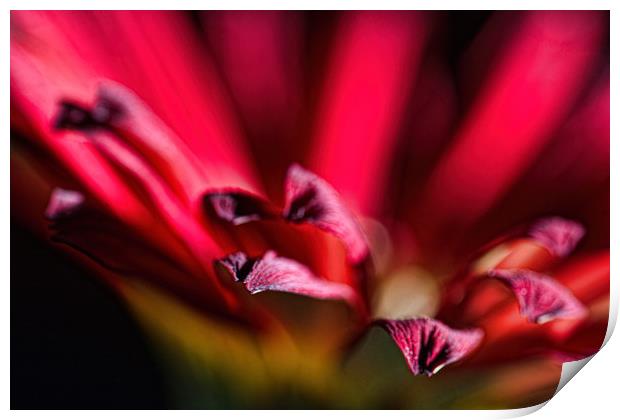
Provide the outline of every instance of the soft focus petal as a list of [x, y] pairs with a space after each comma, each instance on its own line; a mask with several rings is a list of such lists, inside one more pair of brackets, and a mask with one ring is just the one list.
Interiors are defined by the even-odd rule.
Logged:
[[456, 135], [453, 143], [432, 174], [420, 204], [419, 220], [423, 222], [429, 236], [437, 238], [451, 230], [464, 227], [480, 218], [516, 180], [519, 175], [530, 165], [573, 105], [593, 69], [593, 59], [597, 54], [604, 28], [604, 14], [596, 12], [535, 11], [526, 13], [515, 36], [507, 43], [501, 45], [502, 53], [495, 61], [484, 87], [478, 95]]
[[496, 269], [489, 271], [489, 276], [503, 280], [512, 290], [519, 302], [521, 314], [531, 322], [544, 323], [557, 318], [580, 318], [586, 316], [587, 312], [583, 305], [575, 298], [571, 291], [550, 277], [527, 270]]
[[347, 12], [342, 17], [341, 28], [329, 60], [326, 82], [323, 87], [315, 129], [313, 146], [308, 167], [324, 178], [340, 192], [357, 210], [372, 214], [378, 207], [380, 194], [385, 182], [396, 138], [409, 91], [414, 80], [425, 41], [428, 23], [420, 15], [400, 12], [367, 12]]
[[[65, 52], [71, 50], [65, 42], [53, 33], [47, 33], [50, 25], [37, 19], [38, 15], [18, 12], [11, 14], [13, 26], [11, 38], [11, 102], [16, 111], [13, 115], [18, 115], [29, 124], [28, 134], [37, 140], [37, 145], [50, 152], [73, 175], [78, 183], [82, 184], [84, 191], [88, 191], [108, 206], [114, 212], [131, 223], [147, 223], [150, 217], [146, 211], [119, 178], [99, 155], [72, 134], [54, 132], [53, 126], [59, 105], [66, 95], [80, 101], [88, 101], [96, 88], [96, 81], [92, 74], [78, 61]], [[28, 30], [22, 29], [25, 24]], [[31, 30], [37, 28], [37, 33]]]
[[490, 235], [513, 220], [528, 220], [543, 214], [564, 214], [578, 220], [588, 228], [588, 245], [599, 246], [608, 246], [609, 236], [609, 218], [603, 213], [608, 205], [600, 202], [608, 200], [609, 192], [609, 153], [610, 107], [609, 73], [605, 70], [594, 81], [558, 132], [554, 134], [546, 148], [537, 155], [536, 160], [526, 171], [515, 186], [510, 188], [498, 203], [496, 207], [476, 224], [474, 229], [480, 238]]
[[300, 124], [304, 94], [303, 76], [307, 66], [303, 66], [306, 55], [304, 38], [306, 29], [301, 14], [295, 11], [207, 11], [200, 14], [203, 28], [218, 65], [234, 99], [247, 132], [247, 140], [259, 171], [268, 192], [272, 195], [278, 192], [283, 178], [290, 162], [302, 160], [306, 145], [300, 131]]
[[[70, 65], [63, 65], [62, 71], [72, 84], [82, 81], [91, 81], [90, 92], [100, 78], [112, 79], [136, 91], [183, 141], [196, 157], [204, 172], [208, 173], [215, 187], [235, 186], [253, 190], [258, 188], [251, 165], [244, 147], [221, 82], [217, 76], [212, 62], [200, 45], [198, 33], [194, 32], [188, 17], [179, 12], [147, 11], [115, 11], [111, 12], [91, 11], [54, 11], [12, 13], [15, 21], [23, 23], [24, 37], [39, 36], [52, 51], [59, 50]], [[58, 84], [59, 99], [88, 99], [88, 90], [66, 89], [68, 83]], [[70, 76], [81, 68], [88, 68], [90, 78]], [[34, 52], [49, 62], [50, 53]], [[117, 61], [110, 57], [121, 57]], [[120, 36], [125, 42], [118, 42]]]

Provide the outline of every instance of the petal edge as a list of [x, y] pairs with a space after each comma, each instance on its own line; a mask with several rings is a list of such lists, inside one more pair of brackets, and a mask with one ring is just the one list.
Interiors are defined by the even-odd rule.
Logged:
[[569, 289], [549, 276], [523, 269], [495, 269], [488, 272], [489, 276], [501, 280], [511, 288], [517, 298], [521, 314], [531, 322], [541, 324], [559, 318], [569, 319], [582, 318], [587, 314], [587, 310]]
[[478, 347], [483, 337], [482, 329], [456, 330], [449, 327], [437, 320], [429, 318], [413, 318], [402, 320], [381, 320], [377, 323], [383, 327], [397, 344], [406, 360], [409, 368], [414, 375], [424, 374], [430, 377], [446, 366], [461, 360]]
[[294, 260], [279, 256], [273, 251], [268, 251], [261, 258], [251, 258], [242, 252], [233, 253], [224, 258], [217, 261], [232, 277], [235, 281], [242, 282], [246, 289], [252, 294], [268, 291], [276, 291], [297, 294], [314, 298], [328, 300], [343, 300], [351, 304], [355, 304], [357, 297], [356, 292], [347, 284], [332, 282], [314, 275], [306, 266]]

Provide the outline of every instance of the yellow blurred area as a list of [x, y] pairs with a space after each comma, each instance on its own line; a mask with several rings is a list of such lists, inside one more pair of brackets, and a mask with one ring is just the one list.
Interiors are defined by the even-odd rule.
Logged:
[[[355, 389], [338, 373], [335, 359], [328, 360], [323, 351], [316, 351], [306, 342], [302, 348], [283, 330], [268, 334], [256, 334], [234, 324], [209, 318], [142, 282], [123, 282], [120, 291], [168, 364], [167, 368], [175, 379], [173, 392], [177, 401], [182, 401], [181, 406], [192, 406], [192, 402], [202, 405], [209, 403], [209, 396], [203, 393], [212, 393], [216, 387], [218, 392], [231, 393], [238, 407], [273, 407], [284, 395], [292, 401], [299, 399], [330, 406], [354, 407], [361, 403], [363, 396], [351, 391]], [[196, 396], [177, 395], [185, 390], [179, 379], [199, 384], [209, 378], [209, 383], [191, 390]], [[218, 395], [218, 401], [226, 400]]]

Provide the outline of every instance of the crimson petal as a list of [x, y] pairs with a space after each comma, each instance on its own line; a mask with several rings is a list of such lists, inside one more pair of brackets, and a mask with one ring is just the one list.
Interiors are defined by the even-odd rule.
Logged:
[[119, 104], [101, 99], [91, 110], [74, 102], [67, 100], [60, 101], [60, 109], [53, 126], [58, 129], [69, 129], [86, 130], [109, 126], [112, 120], [122, 117], [123, 111]]
[[554, 255], [559, 257], [563, 257], [570, 254], [585, 234], [585, 230], [582, 225], [574, 221], [558, 217], [552, 217], [539, 220], [529, 230], [529, 235], [544, 246]]
[[381, 320], [377, 323], [385, 328], [402, 352], [412, 373], [416, 375], [425, 374], [430, 377], [447, 365], [457, 362], [467, 356], [478, 346], [482, 339], [483, 333], [481, 329], [458, 330], [452, 329], [437, 320], [423, 317], [403, 320]]
[[500, 279], [512, 289], [517, 298], [521, 314], [531, 322], [544, 323], [557, 318], [581, 318], [587, 314], [587, 310], [575, 297], [570, 290], [549, 276], [523, 269], [495, 269], [488, 272], [489, 276]]
[[354, 263], [362, 261], [368, 254], [368, 246], [365, 236], [350, 210], [346, 206], [339, 195], [331, 185], [320, 177], [294, 163], [288, 170], [285, 186], [285, 206], [283, 214], [286, 219], [295, 222], [307, 222], [338, 237], [346, 245], [348, 259]]
[[320, 299], [333, 300], [343, 300], [353, 304], [356, 300], [355, 291], [347, 284], [332, 282], [316, 276], [305, 266], [291, 259], [278, 256], [272, 251], [268, 251], [261, 258], [253, 259], [242, 252], [231, 254], [217, 262], [227, 270], [234, 280], [242, 282], [248, 291], [252, 294], [268, 291], [276, 291], [292, 293]]

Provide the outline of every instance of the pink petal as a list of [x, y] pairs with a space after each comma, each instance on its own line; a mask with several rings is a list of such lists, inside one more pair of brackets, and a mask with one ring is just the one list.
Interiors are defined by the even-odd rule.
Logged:
[[55, 188], [52, 192], [49, 203], [45, 211], [45, 216], [52, 221], [72, 214], [77, 211], [84, 201], [84, 196], [80, 192], [59, 188]]
[[276, 291], [292, 293], [320, 299], [333, 300], [343, 300], [353, 304], [357, 298], [355, 291], [347, 284], [332, 282], [316, 276], [305, 266], [293, 260], [278, 256], [273, 251], [269, 251], [261, 257], [254, 259], [250, 258], [242, 252], [232, 254], [218, 261], [221, 266], [225, 268], [235, 281], [242, 282], [248, 291], [252, 294], [268, 291]]
[[92, 115], [106, 121], [108, 127], [116, 131], [125, 141], [150, 160], [166, 178], [171, 186], [178, 191], [183, 199], [192, 204], [199, 198], [206, 188], [214, 185], [214, 180], [209, 177], [194, 153], [134, 92], [120, 84], [112, 82], [105, 82], [100, 84], [96, 101], [91, 110]]
[[570, 290], [552, 278], [545, 275], [528, 270], [518, 269], [495, 269], [488, 272], [489, 276], [502, 280], [512, 289], [517, 298], [521, 314], [526, 317], [529, 321], [541, 324], [559, 318], [581, 318], [587, 315], [587, 310], [574, 296]]
[[309, 167], [329, 182], [360, 211], [370, 215], [377, 210], [381, 203], [380, 198], [388, 172], [410, 90], [415, 79], [428, 33], [429, 25], [421, 14], [397, 11], [344, 12], [329, 61], [326, 78], [319, 103]]
[[127, 177], [129, 184], [137, 187], [138, 191], [145, 193], [157, 214], [165, 224], [171, 228], [178, 238], [194, 256], [204, 269], [210, 270], [210, 258], [219, 252], [219, 247], [173, 192], [170, 187], [154, 169], [147, 160], [116, 137], [104, 131], [89, 133], [89, 138], [105, 158], [118, 167], [119, 172]]
[[[73, 175], [83, 191], [96, 200], [108, 203], [112, 211], [130, 223], [139, 224], [141, 220], [148, 222], [148, 215], [146, 211], [103, 159], [74, 134], [54, 131], [53, 125], [60, 101], [66, 96], [77, 100], [81, 103], [89, 101], [95, 91], [96, 79], [81, 62], [67, 52], [72, 49], [60, 35], [52, 30], [52, 26], [36, 12], [17, 11], [11, 14], [12, 24], [15, 30], [11, 38], [11, 108], [29, 128], [28, 137], [53, 155]], [[32, 48], [33, 43], [40, 47]], [[59, 51], [63, 52], [61, 57]]]
[[304, 65], [308, 60], [304, 42], [306, 34], [302, 15], [295, 11], [208, 11], [200, 13], [203, 27], [212, 51], [239, 109], [239, 115], [243, 120], [247, 133], [246, 138], [267, 189], [270, 193], [277, 193], [283, 175], [291, 162], [301, 159], [307, 142], [306, 136], [300, 136], [301, 117], [307, 115], [302, 110], [305, 97], [303, 72], [310, 66]]
[[137, 191], [135, 193], [146, 193], [158, 215], [167, 224], [204, 269], [211, 270], [211, 258], [219, 252], [216, 244], [206, 233], [199, 223], [192, 215], [192, 198], [200, 195], [207, 186], [191, 152], [183, 144], [131, 91], [117, 84], [107, 83], [102, 85], [95, 105], [89, 109], [67, 101], [63, 102], [55, 124], [57, 128], [79, 130], [87, 137], [100, 152], [103, 157], [109, 160]]
[[576, 222], [558, 217], [553, 217], [537, 221], [529, 230], [529, 236], [542, 244], [554, 255], [560, 257], [564, 257], [570, 254], [585, 234], [585, 228], [580, 224]]
[[479, 329], [459, 330], [452, 329], [439, 321], [428, 318], [415, 318], [403, 320], [380, 320], [378, 324], [385, 328], [402, 352], [412, 373], [416, 375], [424, 374], [432, 376], [445, 366], [459, 361], [471, 353], [480, 343], [483, 337], [483, 331]]
[[211, 192], [204, 195], [204, 206], [209, 209], [219, 218], [235, 225], [240, 225], [252, 221], [270, 219], [276, 216], [276, 213], [264, 199], [242, 191], [221, 191], [217, 192]]
[[[13, 14], [24, 26], [19, 28], [28, 35], [35, 34], [37, 42], [46, 42], [43, 51], [61, 51], [66, 64], [61, 70], [68, 81], [54, 86], [59, 94], [57, 101], [63, 98], [82, 98], [86, 89], [79, 90], [72, 87], [82, 80], [105, 79], [116, 80], [137, 93], [170, 128], [195, 156], [201, 170], [209, 175], [212, 187], [234, 186], [252, 190], [257, 188], [250, 160], [224, 86], [189, 17], [181, 12], [159, 11], [20, 11]], [[83, 69], [88, 71], [89, 79], [77, 72]], [[38, 53], [38, 49], [30, 48], [28, 54]], [[47, 111], [50, 105], [46, 100], [43, 105]], [[145, 131], [143, 127], [136, 127], [141, 133]]]
[[331, 185], [321, 178], [298, 165], [294, 164], [289, 168], [285, 184], [285, 207], [283, 213], [285, 218], [294, 222], [307, 222], [335, 235], [345, 244], [349, 260], [357, 264], [368, 255], [369, 250], [366, 238], [354, 216], [344, 203], [339, 195]]
[[[596, 189], [604, 189], [604, 183], [609, 180], [610, 168], [610, 87], [609, 74], [606, 70], [597, 79], [580, 100], [560, 130], [554, 134], [552, 142], [539, 156], [527, 174], [520, 179], [518, 185], [510, 191], [502, 201], [501, 206], [494, 210], [494, 214], [501, 215], [503, 220], [522, 218], [526, 215], [552, 211], [556, 209], [568, 210], [567, 203], [578, 208], [591, 198]], [[604, 217], [593, 217], [591, 221], [582, 216], [583, 220], [588, 222], [588, 231], [596, 224], [601, 225]], [[608, 225], [602, 229], [609, 231]], [[594, 208], [588, 203], [588, 209]]]
[[[420, 216], [426, 225], [437, 225], [432, 229], [469, 226], [491, 208], [509, 189], [535, 160], [542, 149], [562, 123], [594, 70], [605, 27], [606, 14], [597, 12], [553, 11], [532, 11], [518, 17], [519, 27], [513, 39], [500, 45], [502, 51], [493, 62], [485, 86], [481, 89], [456, 134], [453, 143], [431, 175], [421, 201], [422, 208]], [[485, 33], [494, 38], [498, 33]], [[431, 237], [443, 237], [432, 232]]]
[[[148, 88], [140, 94], [149, 103], [157, 103], [156, 111], [162, 109], [162, 117], [196, 155], [205, 172], [211, 176], [215, 187], [236, 186], [252, 189], [256, 188], [255, 176], [248, 151], [243, 141], [242, 134], [224, 85], [190, 18], [182, 12], [160, 11], [122, 12], [101, 13], [102, 20], [107, 23], [111, 20], [115, 23], [112, 28], [121, 32], [127, 41], [115, 47], [125, 52], [119, 56], [127, 57], [136, 77], [145, 80]], [[152, 102], [146, 95], [158, 98]]]

